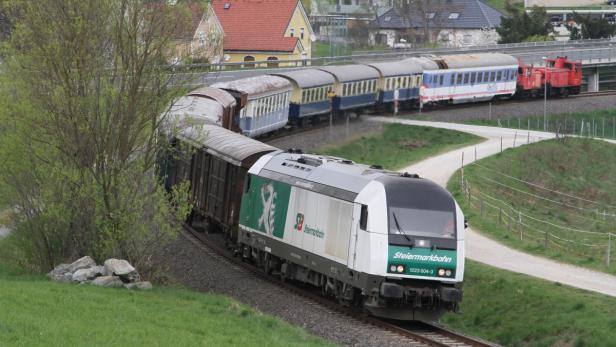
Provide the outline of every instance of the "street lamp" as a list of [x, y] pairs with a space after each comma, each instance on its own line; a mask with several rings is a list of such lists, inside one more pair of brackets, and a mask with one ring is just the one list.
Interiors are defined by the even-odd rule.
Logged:
[[543, 60], [545, 64], [544, 71], [544, 131], [547, 131], [547, 61], [548, 57], [545, 56], [541, 58]]

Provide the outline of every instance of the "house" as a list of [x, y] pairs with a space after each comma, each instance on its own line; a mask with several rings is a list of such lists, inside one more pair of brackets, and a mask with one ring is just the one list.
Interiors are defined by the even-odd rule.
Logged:
[[206, 17], [210, 28], [217, 28], [222, 36], [223, 40], [223, 61], [231, 62], [272, 61], [272, 65], [278, 65], [277, 61], [307, 59], [311, 59], [311, 49], [314, 34], [305, 11], [300, 0], [212, 0]]
[[376, 44], [386, 44], [391, 47], [399, 45], [409, 45], [429, 42], [438, 44], [447, 47], [458, 47], [488, 44], [496, 44], [499, 37], [495, 30], [501, 23], [502, 13], [479, 0], [418, 0], [406, 6], [392, 8], [383, 14], [378, 16], [374, 24], [374, 28], [371, 38]]
[[206, 11], [206, 6], [195, 3], [191, 3], [185, 6], [178, 6], [176, 9], [177, 25], [172, 37], [174, 50], [171, 60], [173, 62], [184, 61], [187, 57], [192, 63], [199, 62], [203, 63], [212, 62], [218, 62], [223, 53], [222, 38], [221, 29], [216, 24], [207, 20]]

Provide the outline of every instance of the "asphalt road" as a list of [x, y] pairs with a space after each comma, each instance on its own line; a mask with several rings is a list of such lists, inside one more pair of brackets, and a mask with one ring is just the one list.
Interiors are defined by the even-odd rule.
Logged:
[[[524, 274], [538, 278], [616, 297], [616, 276], [611, 275], [574, 266], [527, 254], [505, 246], [481, 234], [472, 228], [468, 228], [465, 235], [466, 243], [466, 258], [506, 270]], [[516, 146], [525, 145], [530, 137], [530, 143], [555, 137], [552, 133], [538, 132], [534, 131], [521, 133], [513, 129], [498, 128], [449, 123], [406, 120], [392, 118], [374, 117], [377, 121], [444, 128], [466, 132], [487, 138], [483, 143], [456, 150], [430, 158], [401, 170], [412, 173], [417, 173], [421, 176], [431, 179], [442, 186], [446, 186], [447, 182], [456, 171], [461, 167], [463, 152], [465, 164], [475, 161], [475, 148], [478, 160], [498, 153], [501, 149], [501, 137], [504, 149], [513, 147], [515, 139]], [[608, 142], [616, 143], [614, 140]]]

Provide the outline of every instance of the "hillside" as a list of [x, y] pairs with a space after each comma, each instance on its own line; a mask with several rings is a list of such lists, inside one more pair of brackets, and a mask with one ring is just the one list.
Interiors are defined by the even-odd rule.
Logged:
[[471, 225], [508, 245], [528, 252], [548, 256], [556, 260], [594, 268], [616, 274], [616, 234], [616, 181], [612, 176], [616, 169], [616, 147], [612, 144], [596, 140], [576, 138], [546, 141], [508, 150], [500, 154], [480, 161], [464, 168], [465, 190], [461, 195], [459, 173], [450, 181], [449, 188], [461, 203]]

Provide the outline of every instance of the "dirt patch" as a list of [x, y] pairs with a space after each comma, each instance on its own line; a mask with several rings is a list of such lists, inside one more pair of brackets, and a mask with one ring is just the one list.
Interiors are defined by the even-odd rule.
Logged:
[[419, 149], [424, 147], [428, 144], [426, 141], [418, 140], [407, 140], [409, 141], [404, 141], [399, 143], [399, 147], [405, 149], [411, 149], [409, 150]]

